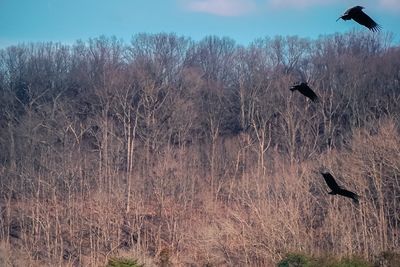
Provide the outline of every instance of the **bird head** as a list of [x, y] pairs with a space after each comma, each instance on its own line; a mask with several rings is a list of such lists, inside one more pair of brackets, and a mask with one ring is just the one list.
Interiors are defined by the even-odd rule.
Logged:
[[319, 167], [317, 171], [322, 175], [329, 173], [329, 168], [326, 167], [322, 165], [322, 166]]
[[337, 22], [340, 18], [341, 19], [345, 21], [350, 20], [353, 18], [348, 14], [347, 13], [343, 15], [336, 20]]
[[297, 87], [301, 84], [298, 82], [299, 83], [294, 83], [289, 89], [292, 91], [294, 91], [298, 89]]
[[344, 21], [348, 20], [351, 20], [352, 18], [352, 13], [354, 13], [354, 11], [360, 11], [365, 8], [361, 6], [355, 6], [345, 11], [343, 15], [339, 17], [336, 21], [340, 20], [341, 19], [346, 20]]
[[292, 87], [292, 88], [298, 86], [305, 85], [303, 84], [307, 85], [308, 83], [304, 81], [298, 81], [298, 82], [293, 84]]

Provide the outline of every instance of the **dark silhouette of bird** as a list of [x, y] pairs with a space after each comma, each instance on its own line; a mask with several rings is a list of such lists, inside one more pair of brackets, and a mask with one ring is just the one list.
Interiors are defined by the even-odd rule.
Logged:
[[308, 85], [306, 82], [302, 82], [298, 84], [291, 87], [290, 89], [292, 92], [296, 90], [298, 90], [300, 93], [309, 98], [314, 102], [318, 102], [318, 97], [315, 93]]
[[336, 20], [342, 19], [346, 21], [346, 20], [350, 20], [352, 19], [358, 23], [366, 27], [370, 30], [374, 32], [378, 32], [381, 28], [382, 27], [378, 24], [370, 17], [365, 13], [361, 10], [365, 8], [361, 6], [355, 6], [345, 11], [345, 13], [340, 17]]
[[324, 172], [326, 173], [321, 172], [321, 173], [325, 180], [328, 186], [332, 191], [327, 194], [336, 195], [341, 195], [352, 199], [354, 203], [358, 204], [359, 202], [358, 197], [359, 199], [359, 196], [353, 192], [347, 190], [340, 187], [336, 182], [334, 178], [329, 172]]

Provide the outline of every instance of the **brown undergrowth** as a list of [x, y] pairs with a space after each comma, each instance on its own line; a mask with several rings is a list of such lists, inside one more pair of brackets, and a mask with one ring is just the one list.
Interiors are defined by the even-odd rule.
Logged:
[[[256, 151], [249, 147], [245, 150], [226, 142], [221, 142], [218, 148], [228, 154], [216, 159], [214, 185], [210, 184], [211, 178], [197, 167], [193, 149], [177, 152], [170, 148], [151, 172], [159, 178], [135, 178], [134, 189], [130, 199], [130, 209], [126, 209], [126, 194], [123, 185], [107, 191], [100, 187], [91, 190], [66, 193], [43, 177], [41, 182], [31, 194], [24, 193], [10, 183], [8, 193], [2, 196], [1, 207], [1, 263], [5, 266], [31, 266], [102, 266], [112, 257], [121, 256], [134, 258], [146, 266], [159, 265], [163, 262], [175, 266], [272, 266], [281, 260], [288, 252], [296, 251], [317, 256], [328, 253], [340, 257], [358, 255], [370, 260], [375, 259], [381, 252], [394, 251], [400, 247], [400, 140], [397, 127], [392, 120], [381, 121], [377, 130], [365, 128], [354, 131], [350, 142], [341, 150], [332, 149], [305, 161], [293, 163], [276, 151], [268, 152], [265, 167], [261, 169], [258, 161], [250, 161]], [[339, 183], [355, 191], [361, 196], [360, 205], [355, 205], [348, 199], [327, 195], [328, 189], [319, 173], [320, 169], [329, 169], [337, 178]], [[227, 172], [225, 167], [243, 165], [238, 171]], [[3, 170], [5, 175], [14, 175]], [[149, 188], [142, 187], [147, 183]]]

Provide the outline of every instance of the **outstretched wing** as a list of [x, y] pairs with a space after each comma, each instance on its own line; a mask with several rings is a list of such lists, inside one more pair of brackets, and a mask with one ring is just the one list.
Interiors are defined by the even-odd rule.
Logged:
[[307, 97], [311, 99], [314, 102], [318, 101], [318, 97], [312, 89], [306, 84], [305, 84], [301, 87], [303, 88], [299, 91], [302, 93]]
[[352, 7], [346, 10], [344, 14], [345, 15], [351, 15], [356, 13], [360, 11], [363, 11], [361, 10], [365, 8], [362, 6], [355, 6], [353, 7]]
[[296, 90], [298, 90], [300, 93], [309, 98], [314, 102], [316, 102], [318, 101], [318, 97], [315, 93], [307, 84], [303, 82], [303, 83], [293, 86], [293, 87], [289, 89], [293, 91]]
[[338, 193], [338, 194], [346, 197], [351, 198], [353, 199], [354, 203], [358, 204], [359, 202], [358, 198], [359, 198], [357, 194], [353, 192], [343, 189], [341, 189]]
[[337, 192], [341, 190], [340, 186], [337, 184], [333, 176], [329, 173], [321, 173], [325, 180], [325, 181], [330, 189], [334, 192]]
[[353, 15], [353, 19], [360, 24], [366, 27], [370, 30], [374, 32], [378, 32], [381, 28], [381, 26], [377, 24], [374, 20], [365, 13], [361, 10], [363, 9], [356, 9]]

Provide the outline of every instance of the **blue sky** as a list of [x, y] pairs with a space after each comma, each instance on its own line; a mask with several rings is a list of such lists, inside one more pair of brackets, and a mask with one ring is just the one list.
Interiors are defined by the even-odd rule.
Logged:
[[52, 41], [66, 43], [74, 43], [77, 39], [86, 40], [102, 35], [115, 36], [128, 42], [134, 34], [145, 32], [149, 33], [172, 32], [198, 40], [207, 35], [227, 36], [233, 38], [238, 44], [247, 44], [255, 39], [260, 37], [280, 35], [297, 35], [303, 37], [316, 38], [320, 35], [345, 32], [353, 29], [368, 30], [352, 21], [335, 21], [347, 8], [356, 5], [361, 5], [365, 7], [364, 11], [382, 26], [385, 31], [393, 32], [397, 43], [400, 39], [400, 0], [372, 0], [368, 1], [338, 0], [0, 0], [0, 47], [23, 42]]

